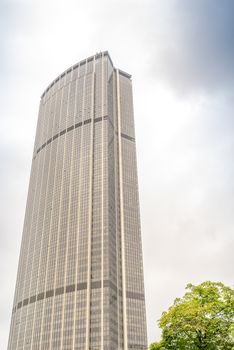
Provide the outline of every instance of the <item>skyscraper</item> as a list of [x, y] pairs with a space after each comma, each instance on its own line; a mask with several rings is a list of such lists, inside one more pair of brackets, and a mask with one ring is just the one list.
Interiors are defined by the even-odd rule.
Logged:
[[131, 76], [114, 67], [108, 52], [102, 52], [80, 62], [67, 70], [52, 82], [41, 97], [24, 226], [9, 339], [8, 350], [131, 350], [146, 350], [147, 345], [144, 289], [138, 191]]

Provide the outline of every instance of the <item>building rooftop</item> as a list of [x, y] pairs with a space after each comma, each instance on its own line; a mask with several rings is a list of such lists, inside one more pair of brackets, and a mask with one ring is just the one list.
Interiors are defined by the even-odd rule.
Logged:
[[[78, 67], [83, 65], [94, 60], [94, 58], [97, 59], [101, 58], [102, 55], [108, 57], [112, 65], [114, 70], [116, 70], [116, 69], [113, 64], [112, 60], [108, 51], [102, 51], [104, 52], [99, 52], [94, 55], [82, 60], [77, 63], [73, 65], [67, 69], [57, 77], [53, 80], [43, 93], [41, 96], [42, 99], [45, 95], [55, 83], [57, 83], [60, 79], [73, 70], [77, 69]], [[131, 79], [131, 75], [121, 70], [119, 70], [119, 73], [128, 78]]]

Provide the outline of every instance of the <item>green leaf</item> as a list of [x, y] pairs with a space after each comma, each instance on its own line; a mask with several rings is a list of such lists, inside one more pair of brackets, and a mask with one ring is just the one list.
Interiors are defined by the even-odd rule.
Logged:
[[207, 350], [232, 350], [234, 347], [234, 289], [226, 286], [220, 282], [212, 282], [208, 281], [196, 286], [188, 283], [185, 294], [183, 298], [177, 298], [167, 312], [163, 312], [161, 319], [159, 321], [159, 325], [162, 330], [162, 338], [161, 342], [152, 344], [149, 349], [154, 350], [158, 349], [169, 350], [173, 349], [188, 350], [206, 349]]

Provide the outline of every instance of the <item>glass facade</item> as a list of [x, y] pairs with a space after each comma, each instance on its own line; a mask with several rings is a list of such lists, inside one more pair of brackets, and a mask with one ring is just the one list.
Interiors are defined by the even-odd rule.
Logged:
[[138, 192], [131, 75], [114, 68], [108, 52], [103, 52], [82, 61], [66, 71], [53, 81], [41, 97], [24, 226], [8, 346], [8, 350], [58, 350], [147, 350], [144, 286]]

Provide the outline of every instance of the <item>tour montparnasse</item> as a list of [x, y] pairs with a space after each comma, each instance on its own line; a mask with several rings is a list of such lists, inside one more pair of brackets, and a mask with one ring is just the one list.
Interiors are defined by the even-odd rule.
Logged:
[[85, 59], [67, 70], [51, 83], [41, 97], [37, 129], [33, 154], [31, 173], [17, 278], [8, 347], [9, 350], [147, 350], [147, 342], [144, 288], [138, 190], [131, 75], [113, 67], [109, 54], [105, 51]]

